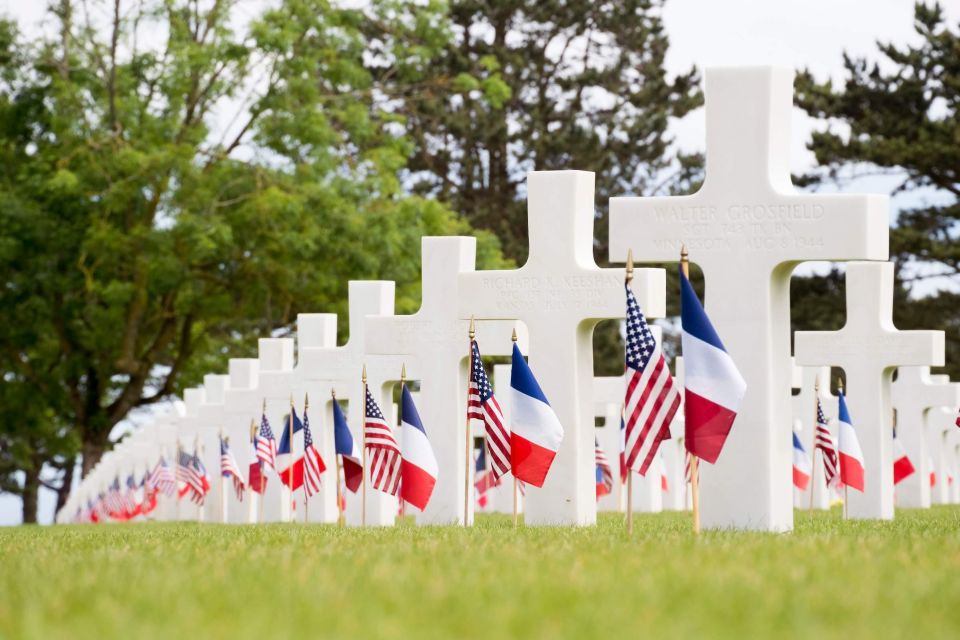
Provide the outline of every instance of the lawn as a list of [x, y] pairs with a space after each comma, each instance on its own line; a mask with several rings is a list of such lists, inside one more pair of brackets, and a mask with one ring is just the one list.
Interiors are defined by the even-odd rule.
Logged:
[[507, 518], [488, 516], [471, 529], [403, 526], [390, 530], [343, 530], [328, 526], [267, 525], [254, 527], [184, 524], [36, 527], [0, 529], [0, 638], [294, 638], [582, 638], [759, 638], [782, 637], [853, 638], [913, 637], [917, 639], [960, 638], [960, 508], [944, 507], [925, 511], [902, 511], [894, 522], [842, 522], [838, 510], [814, 516], [798, 511], [793, 535], [709, 532], [694, 540], [685, 514], [640, 515], [632, 538], [628, 538], [619, 516], [603, 515], [597, 528], [512, 528]]

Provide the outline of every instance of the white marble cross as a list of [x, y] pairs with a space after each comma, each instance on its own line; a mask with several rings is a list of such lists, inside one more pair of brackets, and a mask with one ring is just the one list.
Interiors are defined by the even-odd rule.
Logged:
[[[386, 418], [390, 419], [391, 407], [386, 394], [388, 382], [399, 378], [400, 362], [384, 362], [382, 358], [368, 356], [365, 346], [364, 321], [365, 316], [390, 315], [394, 313], [395, 285], [393, 281], [349, 281], [348, 286], [349, 337], [343, 346], [322, 347], [316, 344], [301, 350], [297, 370], [297, 383], [307, 390], [313, 385], [327, 384], [335, 390], [338, 400], [348, 400], [347, 421], [358, 450], [362, 449], [363, 427], [363, 389], [361, 379], [362, 368], [366, 363], [368, 374], [368, 383]], [[393, 526], [397, 513], [397, 499], [373, 489], [368, 483], [366, 498], [366, 524], [372, 526]], [[361, 497], [359, 489], [357, 494], [346, 493], [346, 523], [357, 526], [362, 522]], [[317, 387], [316, 398], [311, 390], [311, 402], [324, 405], [324, 437], [332, 437], [332, 405], [329, 397]], [[336, 462], [331, 458], [330, 465]]]
[[809, 509], [811, 505], [811, 490], [813, 493], [813, 508], [822, 510], [831, 508], [832, 490], [827, 487], [823, 466], [822, 455], [814, 447], [816, 428], [816, 406], [817, 392], [815, 387], [819, 381], [819, 394], [825, 417], [830, 421], [830, 413], [836, 406], [835, 396], [830, 394], [830, 367], [796, 367], [801, 378], [799, 386], [794, 382], [794, 388], [799, 388], [799, 394], [792, 396], [793, 406], [792, 414], [795, 421], [799, 419], [802, 429], [798, 435], [811, 461], [812, 471], [808, 488], [803, 491], [796, 491], [798, 498], [795, 502], [795, 506], [800, 509]]
[[904, 366], [897, 369], [897, 379], [891, 384], [891, 397], [893, 406], [896, 411], [896, 426], [898, 439], [909, 457], [916, 471], [896, 485], [895, 498], [896, 506], [911, 508], [928, 508], [932, 502], [929, 481], [929, 455], [925, 423], [928, 410], [943, 406], [953, 407], [960, 404], [960, 383], [935, 383], [931, 378], [929, 366]]
[[776, 531], [790, 530], [793, 524], [791, 467], [789, 278], [796, 265], [806, 260], [888, 259], [887, 197], [874, 195], [798, 194], [791, 185], [789, 163], [793, 71], [785, 68], [709, 68], [706, 73], [706, 176], [697, 194], [677, 197], [612, 197], [610, 207], [610, 260], [624, 261], [630, 248], [638, 262], [677, 261], [683, 243], [689, 249], [690, 261], [702, 268], [706, 285], [705, 308], [723, 342], [747, 382], [747, 391], [723, 453], [716, 465], [702, 465], [702, 523], [705, 528], [731, 527]]
[[[597, 268], [593, 257], [594, 173], [574, 171], [541, 171], [527, 174], [529, 251], [527, 262], [517, 270], [488, 270], [460, 274], [460, 318], [522, 320], [529, 332], [530, 366], [564, 428], [564, 438], [542, 490], [530, 486], [525, 495], [526, 524], [589, 525], [596, 523], [593, 408], [592, 397], [593, 363], [593, 329], [600, 320], [625, 317], [624, 270]], [[664, 270], [637, 269], [632, 284], [643, 311], [652, 318], [664, 315]]]
[[[188, 454], [193, 454], [197, 443], [200, 425], [199, 418], [199, 409], [205, 398], [205, 389], [202, 387], [186, 388], [183, 393], [183, 414], [176, 419], [176, 442], [173, 452], [172, 471], [176, 472], [176, 465], [177, 447], [182, 448]], [[203, 508], [195, 505], [186, 496], [177, 500], [175, 519], [180, 520], [204, 520]]]
[[886, 262], [852, 262], [847, 265], [845, 289], [847, 314], [846, 325], [840, 331], [796, 332], [795, 351], [798, 364], [810, 366], [836, 366], [844, 369], [846, 380], [846, 401], [865, 459], [864, 493], [848, 491], [848, 517], [892, 519], [894, 515], [892, 456], [892, 407], [890, 397], [890, 383], [894, 368], [903, 365], [942, 365], [944, 356], [944, 335], [942, 331], [898, 331], [892, 322], [893, 300], [893, 264]]
[[955, 407], [936, 407], [927, 413], [928, 449], [932, 463], [931, 469], [936, 475], [936, 483], [931, 489], [931, 504], [951, 504], [951, 494], [950, 479], [954, 472], [953, 465], [953, 455], [948, 449], [949, 435], [958, 428], [955, 423], [957, 414]]
[[220, 471], [220, 458], [219, 437], [223, 428], [224, 406], [224, 396], [229, 380], [229, 375], [207, 374], [204, 377], [204, 397], [198, 409], [198, 432], [200, 447], [199, 456], [208, 472], [211, 487], [204, 501], [205, 521], [218, 523], [225, 522], [228, 496], [223, 491], [224, 485]]
[[[283, 417], [289, 415], [290, 405], [293, 387], [294, 353], [294, 340], [290, 338], [261, 338], [258, 342], [258, 391], [261, 398], [261, 403], [265, 403], [266, 412], [278, 449], [285, 430], [289, 430], [289, 424]], [[259, 498], [263, 501], [261, 522], [289, 522], [294, 518], [292, 501], [296, 499], [281, 481], [277, 473], [269, 468], [265, 468], [267, 479], [266, 492]], [[261, 411], [256, 414], [255, 419], [259, 430]]]
[[[228, 364], [229, 382], [224, 392], [223, 429], [229, 445], [247, 484], [250, 464], [256, 461], [250, 431], [251, 422], [259, 429], [262, 395], [258, 392], [259, 376], [259, 360], [252, 358], [231, 358]], [[232, 485], [228, 480], [229, 487], [226, 493], [227, 513], [227, 521], [234, 524], [249, 523], [256, 523], [259, 513], [259, 494], [246, 487], [243, 502], [237, 501]]]
[[[422, 513], [414, 509], [417, 522], [423, 524], [461, 524], [472, 521], [473, 499], [465, 500], [464, 486], [466, 467], [466, 404], [470, 347], [468, 334], [469, 321], [458, 316], [458, 274], [474, 271], [475, 265], [476, 239], [471, 237], [422, 237], [422, 280], [420, 309], [411, 315], [370, 316], [365, 319], [364, 329], [367, 354], [400, 356], [408, 365], [408, 375], [420, 381], [420, 402], [417, 406], [439, 465], [439, 476], [428, 505]], [[482, 355], [510, 355], [512, 348], [511, 335], [516, 322], [476, 322], [476, 335]]]

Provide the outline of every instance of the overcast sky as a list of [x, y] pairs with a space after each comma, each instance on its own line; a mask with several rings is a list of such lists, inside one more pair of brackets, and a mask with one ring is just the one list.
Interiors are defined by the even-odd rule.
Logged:
[[[901, 44], [917, 41], [913, 28], [913, 0], [668, 0], [664, 12], [664, 19], [671, 44], [667, 60], [668, 71], [680, 72], [692, 67], [774, 64], [797, 68], [808, 68], [819, 78], [843, 79], [842, 56], [844, 51], [855, 56], [876, 57], [876, 40]], [[795, 109], [791, 157], [794, 174], [813, 167], [813, 157], [804, 147], [813, 123]], [[685, 150], [702, 150], [704, 143], [704, 113], [701, 109], [672, 126], [678, 145]], [[0, 0], [0, 12], [19, 18], [28, 34], [44, 16], [44, 1]], [[9, 496], [0, 496], [0, 524], [19, 523], [19, 501]], [[856, 190], [887, 193], [891, 185], [890, 181], [872, 180], [858, 182]], [[960, 21], [960, 2], [947, 2], [950, 22], [955, 25]], [[39, 510], [47, 521], [50, 517], [52, 497], [44, 493]], [[253, 14], [261, 0], [247, 0], [242, 9]]]

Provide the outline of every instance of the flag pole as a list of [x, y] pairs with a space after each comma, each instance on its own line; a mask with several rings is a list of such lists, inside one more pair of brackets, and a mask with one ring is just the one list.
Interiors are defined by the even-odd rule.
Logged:
[[[700, 531], [700, 512], [698, 478], [698, 457], [691, 452], [691, 457], [690, 461], [691, 471], [692, 512], [693, 518], [693, 531], [695, 535], [699, 535]], [[689, 279], [689, 264], [688, 253], [685, 245], [682, 244], [680, 264], [682, 272], [685, 278]]]
[[[633, 506], [632, 502], [633, 484], [633, 475], [627, 461], [626, 451], [623, 451], [626, 476], [627, 492], [626, 518], [628, 535], [632, 535], [633, 529]], [[629, 287], [634, 275], [634, 266], [632, 253], [632, 249], [628, 249], [625, 277], [625, 285]], [[621, 417], [623, 421], [624, 418], [625, 406], [622, 402]]]
[[[303, 483], [304, 505], [304, 521], [305, 523], [309, 522], [309, 496], [307, 495], [306, 476]], [[308, 395], [305, 391], [304, 410], [304, 421], [307, 421], [308, 403], [309, 405]], [[306, 453], [304, 447], [304, 474], [306, 474]], [[292, 441], [291, 443], [291, 449], [292, 447]]]
[[[848, 519], [848, 488], [846, 483], [844, 482], [843, 516], [844, 520]], [[843, 393], [843, 383], [842, 379], [838, 377], [837, 382], [838, 393], [842, 395]], [[838, 472], [840, 475], [841, 482], [843, 482], [842, 469], [838, 454]], [[839, 445], [839, 432], [838, 434], [837, 444]]]
[[[336, 507], [338, 515], [337, 519], [338, 523], [338, 527], [342, 528], [344, 525], [343, 512], [341, 508], [342, 501], [342, 497], [340, 481], [341, 473], [341, 461], [340, 456], [336, 451], [336, 437], [334, 433], [335, 444], [334, 451], [334, 456], [336, 468], [336, 476], [335, 480], [336, 486]], [[331, 394], [332, 402], [337, 403], [335, 389], [331, 389]]]
[[[251, 503], [248, 509], [248, 520], [256, 516], [257, 508], [261, 502], [263, 487], [262, 485], [263, 481], [262, 466], [261, 467], [260, 482], [261, 486], [261, 490], [259, 494], [253, 489], [252, 480], [250, 486]], [[250, 430], [249, 428], [250, 438], [250, 442], [254, 450], [254, 462], [260, 466], [259, 458], [256, 457], [256, 439], [257, 427], [254, 419], [251, 419]], [[255, 499], [258, 505], [252, 504]], [[250, 480], [249, 475], [249, 467], [248, 470], [248, 480]]]
[[361, 526], [365, 526], [366, 522], [366, 499], [367, 477], [367, 461], [366, 438], [366, 416], [367, 373], [365, 363], [362, 369], [362, 384], [363, 392], [360, 400], [362, 408], [362, 417], [361, 428], [363, 433], [362, 440], [363, 447], [362, 458], [363, 462], [362, 489], [362, 505]]
[[463, 526], [469, 526], [469, 507], [471, 483], [471, 468], [472, 464], [471, 447], [470, 394], [471, 382], [473, 378], [473, 368], [475, 364], [473, 360], [473, 343], [476, 334], [474, 316], [471, 315], [468, 331], [469, 346], [467, 381], [467, 391], [465, 427], [465, 437], [466, 441], [465, 450], [465, 471], [464, 502], [464, 515]]
[[[258, 523], [263, 523], [263, 514], [265, 498], [265, 468], [261, 460], [260, 462], [261, 476], [261, 492], [259, 500], [259, 506]], [[264, 396], [262, 406], [262, 416], [265, 416], [266, 408], [266, 400]]]
[[[511, 465], [511, 470], [513, 477], [513, 524], [514, 528], [518, 527], [518, 481]], [[517, 341], [517, 335], [516, 328], [514, 328], [512, 334], [512, 341], [515, 345]]]
[[815, 378], [815, 395], [814, 402], [815, 406], [814, 433], [814, 437], [813, 446], [811, 452], [811, 476], [810, 493], [809, 508], [811, 519], [813, 515], [814, 499], [814, 491], [816, 483], [815, 477], [816, 469], [816, 457], [817, 449], [816, 444], [817, 438], [816, 434], [817, 424], [817, 408], [819, 404], [819, 374]]
[[[403, 391], [405, 387], [406, 376], [405, 363], [402, 363], [400, 382], [401, 386], [400, 395], [400, 401], [398, 404], [398, 420], [402, 430], [403, 404]], [[399, 515], [401, 519], [405, 516], [405, 502], [402, 496], [402, 466], [401, 468], [401, 484], [398, 498], [399, 500]]]
[[[225, 481], [222, 468], [222, 455], [221, 458], [220, 482], [219, 509], [221, 523], [226, 524], [227, 518], [224, 510], [225, 504]], [[223, 430], [221, 426], [219, 433], [219, 437], [221, 442], [221, 450], [225, 443], [224, 441]]]

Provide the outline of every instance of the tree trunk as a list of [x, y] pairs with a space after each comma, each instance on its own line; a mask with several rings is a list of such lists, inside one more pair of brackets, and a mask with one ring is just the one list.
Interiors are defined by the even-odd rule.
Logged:
[[82, 445], [82, 461], [81, 478], [85, 478], [100, 460], [106, 449], [106, 439], [96, 435], [93, 440], [84, 441]]
[[29, 468], [24, 470], [25, 478], [22, 493], [22, 520], [24, 524], [33, 524], [37, 523], [38, 492], [40, 484], [39, 479], [40, 470], [37, 465], [33, 465]]
[[77, 461], [75, 457], [69, 460], [65, 469], [61, 485], [57, 492], [57, 500], [55, 509], [55, 513], [59, 512], [64, 506], [71, 492], [73, 478]]

